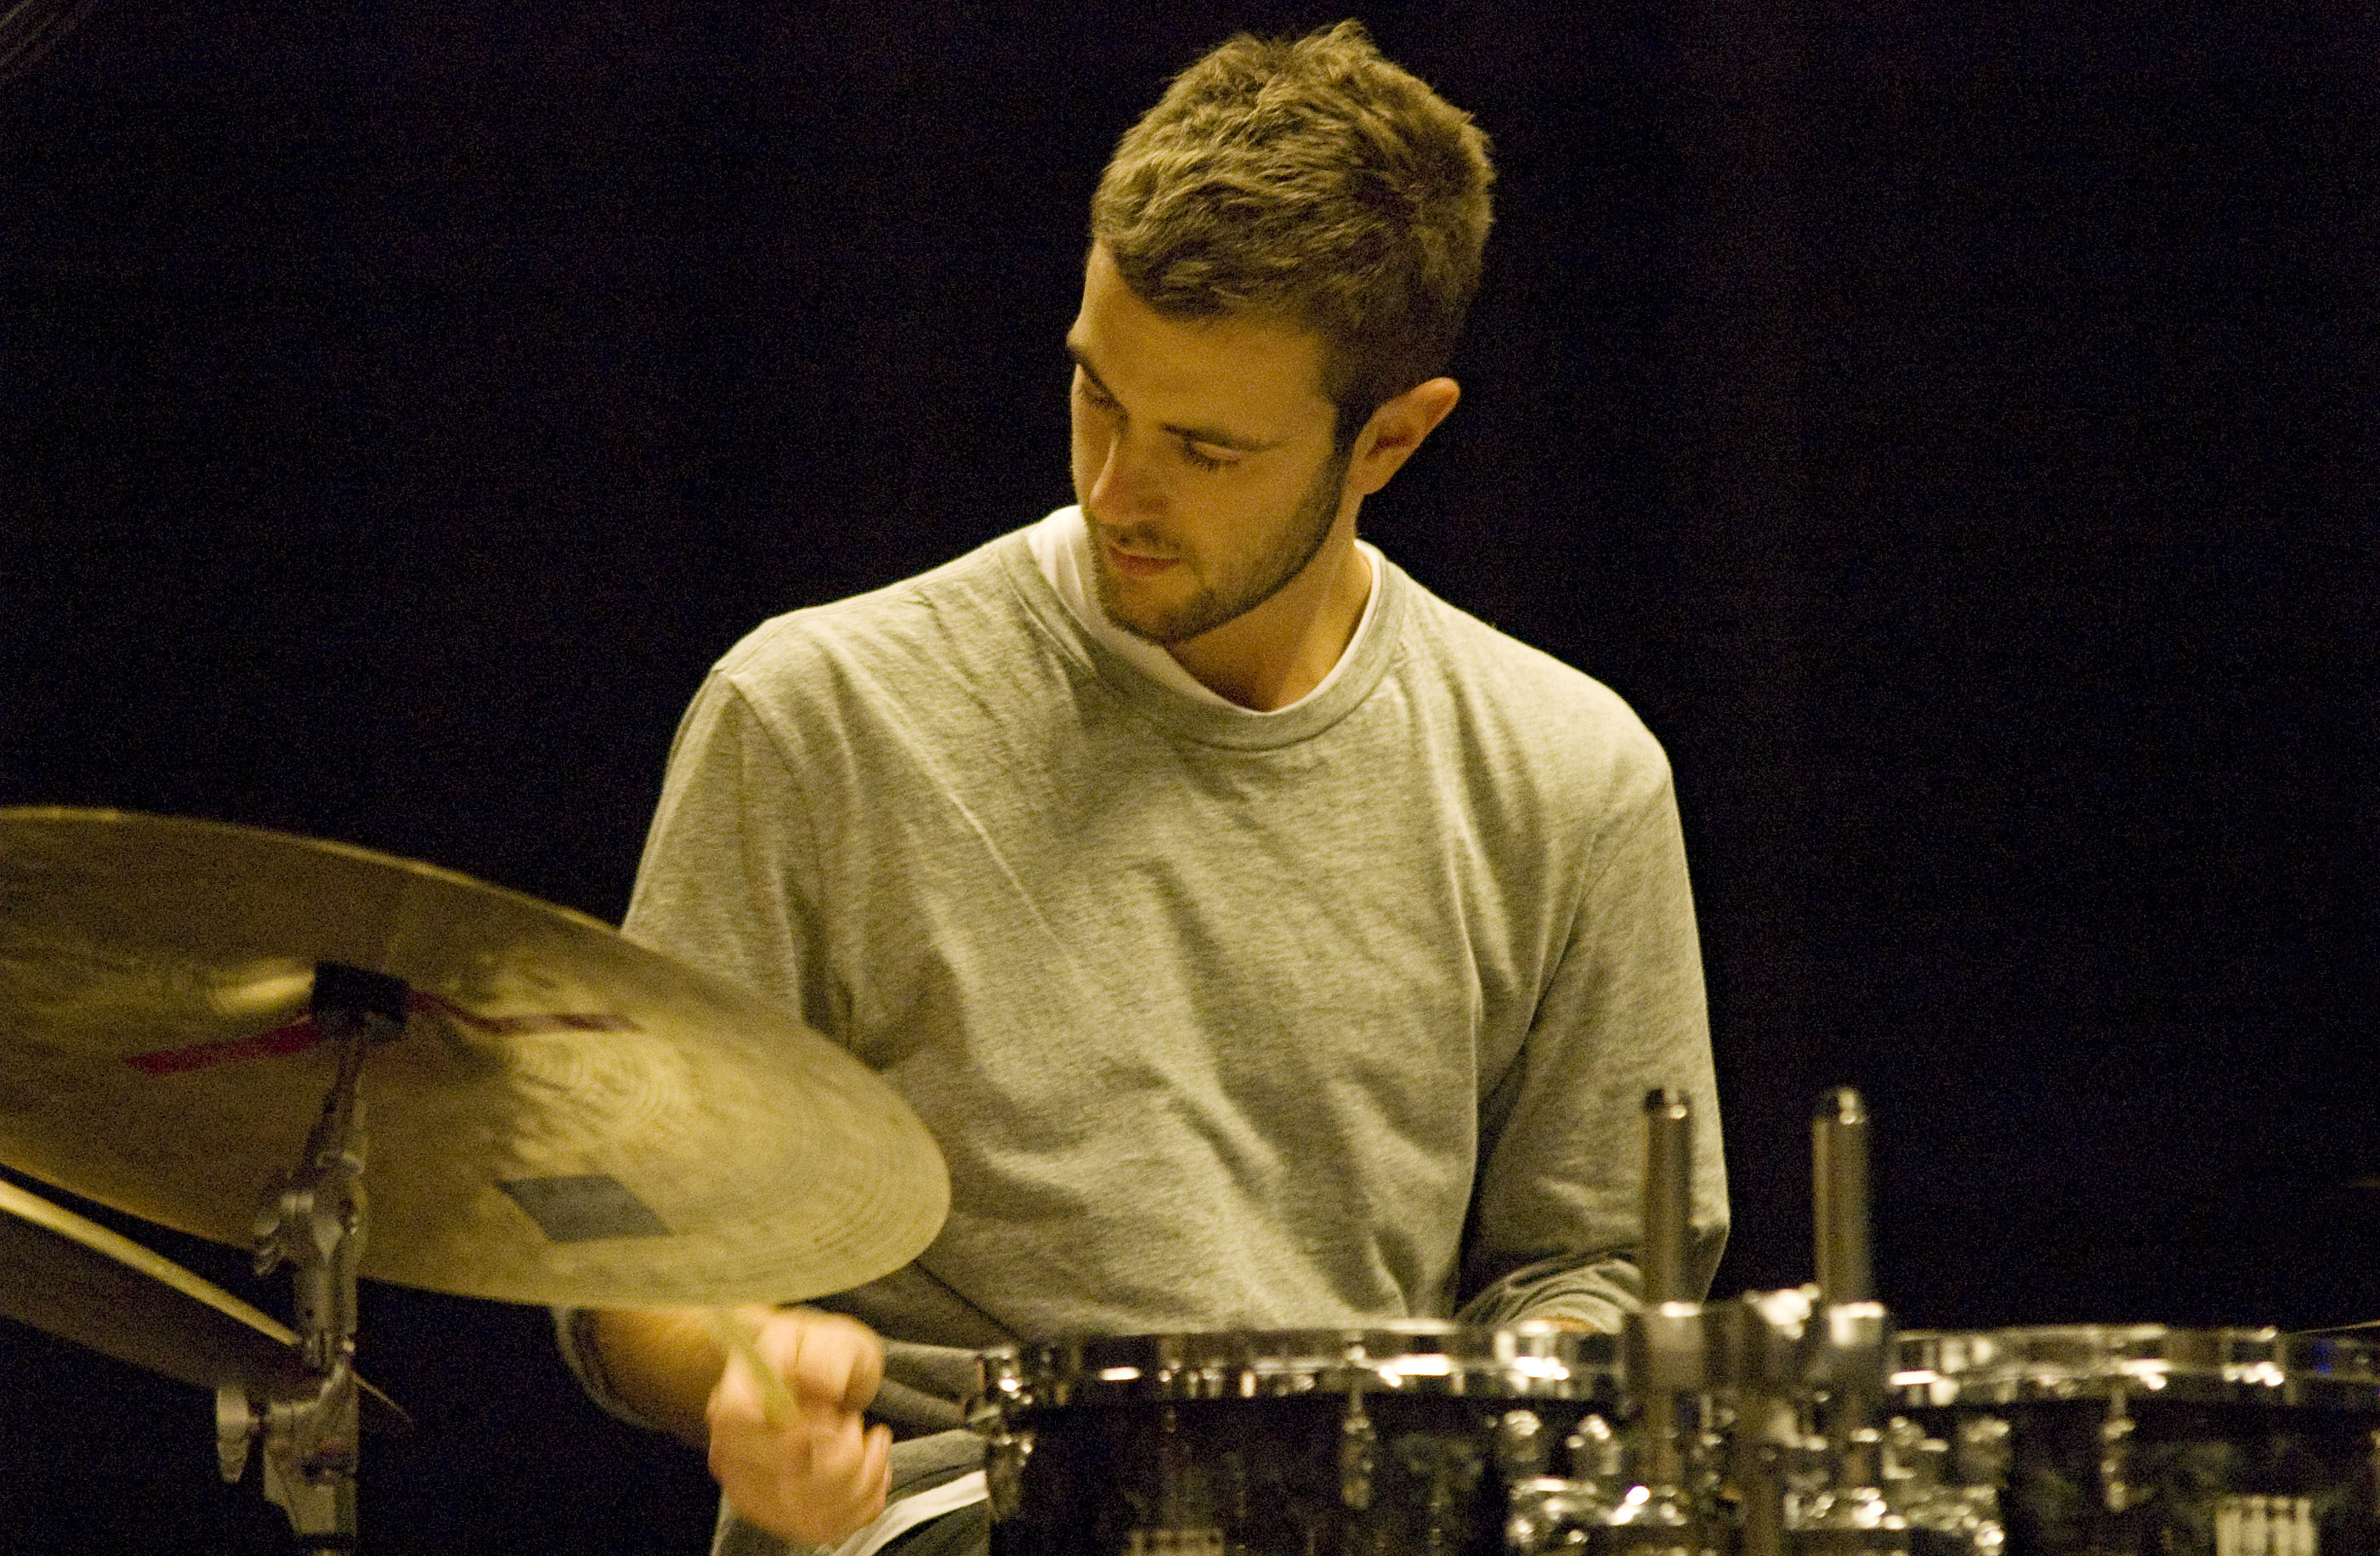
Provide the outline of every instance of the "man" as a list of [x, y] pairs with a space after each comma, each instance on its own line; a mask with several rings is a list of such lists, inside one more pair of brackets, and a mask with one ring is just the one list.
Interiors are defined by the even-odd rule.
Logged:
[[[894, 1534], [977, 1461], [956, 1415], [978, 1347], [1068, 1333], [1278, 1329], [1417, 1316], [1613, 1327], [1634, 1299], [1643, 1093], [1682, 1088], [1702, 1118], [1694, 1265], [1707, 1283], [1726, 1225], [1699, 960], [1669, 772], [1657, 744], [1609, 691], [1433, 598], [1355, 535], [1357, 515], [1458, 403], [1444, 366], [1477, 279], [1491, 175], [1480, 133], [1348, 23], [1293, 43], [1234, 39], [1189, 69], [1122, 142], [1099, 186], [1071, 352], [1074, 506], [902, 585], [768, 622], [717, 666], [682, 727], [625, 928], [642, 941], [775, 993], [884, 1075], [935, 1132], [953, 1169], [951, 1220], [913, 1266], [813, 1310], [756, 1314], [759, 1356], [791, 1382], [796, 1407], [770, 1409], [746, 1360], [728, 1360], [695, 1313], [566, 1314], [565, 1346], [601, 1399], [706, 1448], [726, 1496], [721, 1550]], [[981, 1538], [981, 1510], [907, 1535], [954, 1548]]]

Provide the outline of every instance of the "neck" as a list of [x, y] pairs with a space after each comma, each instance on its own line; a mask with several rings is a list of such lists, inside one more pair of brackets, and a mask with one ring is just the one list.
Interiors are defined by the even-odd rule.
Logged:
[[1278, 711], [1307, 694], [1330, 674], [1348, 647], [1376, 585], [1368, 562], [1354, 546], [1353, 524], [1343, 519], [1307, 566], [1263, 603], [1241, 616], [1194, 639], [1170, 645], [1167, 652], [1195, 679], [1227, 700], [1259, 712]]

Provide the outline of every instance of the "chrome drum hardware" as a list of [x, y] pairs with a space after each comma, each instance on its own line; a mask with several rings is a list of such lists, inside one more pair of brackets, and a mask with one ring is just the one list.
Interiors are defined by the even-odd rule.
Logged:
[[2374, 1556], [2380, 1549], [2380, 1517], [2375, 1517], [2374, 1429], [2380, 1429], [2380, 1355], [2361, 1342], [2243, 1329], [2182, 1329], [2143, 1325], [2034, 1327], [1980, 1332], [1912, 1332], [1900, 1335], [1891, 1383], [1896, 1405], [1930, 1433], [1961, 1444], [1963, 1495], [2001, 1508], [2010, 1551], [2026, 1556]]
[[1592, 1409], [1613, 1409], [1618, 1396], [1619, 1347], [1613, 1337], [1528, 1325], [1497, 1331], [1411, 1322], [1374, 1329], [1121, 1336], [1005, 1348], [985, 1354], [976, 1422], [991, 1447], [994, 1550], [1064, 1556], [1229, 1556], [1257, 1551], [1290, 1556], [1495, 1556], [1501, 1550], [1511, 1482]]
[[1665, 1091], [1647, 1096], [1643, 1304], [1616, 1337], [1535, 1325], [1490, 1331], [1417, 1323], [1363, 1330], [1120, 1336], [1010, 1347], [984, 1354], [976, 1424], [988, 1439], [994, 1556], [2380, 1556], [2380, 1352], [2354, 1340], [2249, 1331], [2102, 1326], [1899, 1333], [1870, 1287], [1866, 1114], [1855, 1092], [1823, 1096], [1813, 1125], [1816, 1282], [1708, 1303], [1686, 1285], [1691, 1125], [1685, 1105]]

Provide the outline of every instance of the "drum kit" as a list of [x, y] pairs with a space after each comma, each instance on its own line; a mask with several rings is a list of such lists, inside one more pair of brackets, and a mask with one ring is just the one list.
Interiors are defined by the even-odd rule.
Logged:
[[[226, 1479], [260, 1458], [262, 1486], [309, 1551], [353, 1550], [363, 1433], [406, 1417], [362, 1376], [356, 1291], [359, 1277], [500, 1301], [596, 1307], [792, 1301], [845, 1289], [901, 1267], [934, 1237], [949, 1204], [935, 1143], [889, 1086], [763, 996], [635, 946], [596, 921], [444, 871], [351, 847], [226, 825], [91, 810], [0, 809], [0, 1165], [132, 1217], [252, 1251], [259, 1273], [288, 1267], [295, 1321], [286, 1325], [106, 1227], [0, 1179], [0, 1314], [216, 1394], [216, 1442]], [[2102, 1326], [1898, 1333], [1871, 1287], [1865, 1110], [1844, 1090], [1823, 1098], [1813, 1127], [1816, 1278], [1807, 1286], [1703, 1301], [1685, 1275], [1691, 1115], [1667, 1092], [1645, 1100], [1644, 1303], [1616, 1336], [1526, 1322], [1492, 1330], [1410, 1321], [1340, 1329], [1066, 1337], [985, 1351], [970, 1423], [983, 1437], [993, 1550], [1007, 1556], [2380, 1556], [2380, 1353], [2352, 1336]]]
[[1366, 1330], [1086, 1338], [986, 1352], [974, 1422], [985, 1437], [994, 1556], [2374, 1556], [2380, 1551], [2380, 1354], [2351, 1337], [2252, 1331], [2084, 1326], [1896, 1333], [1869, 1285], [1865, 1112], [1852, 1092], [1824, 1097], [1814, 1123], [1816, 1282], [1705, 1303], [1682, 1280], [1690, 1165], [1687, 1107], [1664, 1092], [1646, 1099], [1645, 1303], [1616, 1337], [1526, 1323], [1492, 1331], [1410, 1324]]

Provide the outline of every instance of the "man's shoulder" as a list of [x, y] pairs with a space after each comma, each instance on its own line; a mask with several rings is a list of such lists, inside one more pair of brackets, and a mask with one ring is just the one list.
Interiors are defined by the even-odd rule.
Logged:
[[1012, 579], [1013, 552], [1024, 549], [1023, 532], [1010, 532], [922, 573], [867, 592], [780, 614], [755, 627], [718, 661], [714, 672], [750, 694], [808, 682], [820, 675], [883, 673], [993, 652], [1000, 634], [1027, 631], [1028, 620]]
[[1413, 584], [1410, 592], [1410, 658], [1416, 671], [1448, 705], [1451, 714], [1520, 749], [1574, 761], [1590, 754], [1619, 770], [1666, 782], [1669, 767], [1660, 744], [1629, 704], [1615, 691], [1585, 671]]

